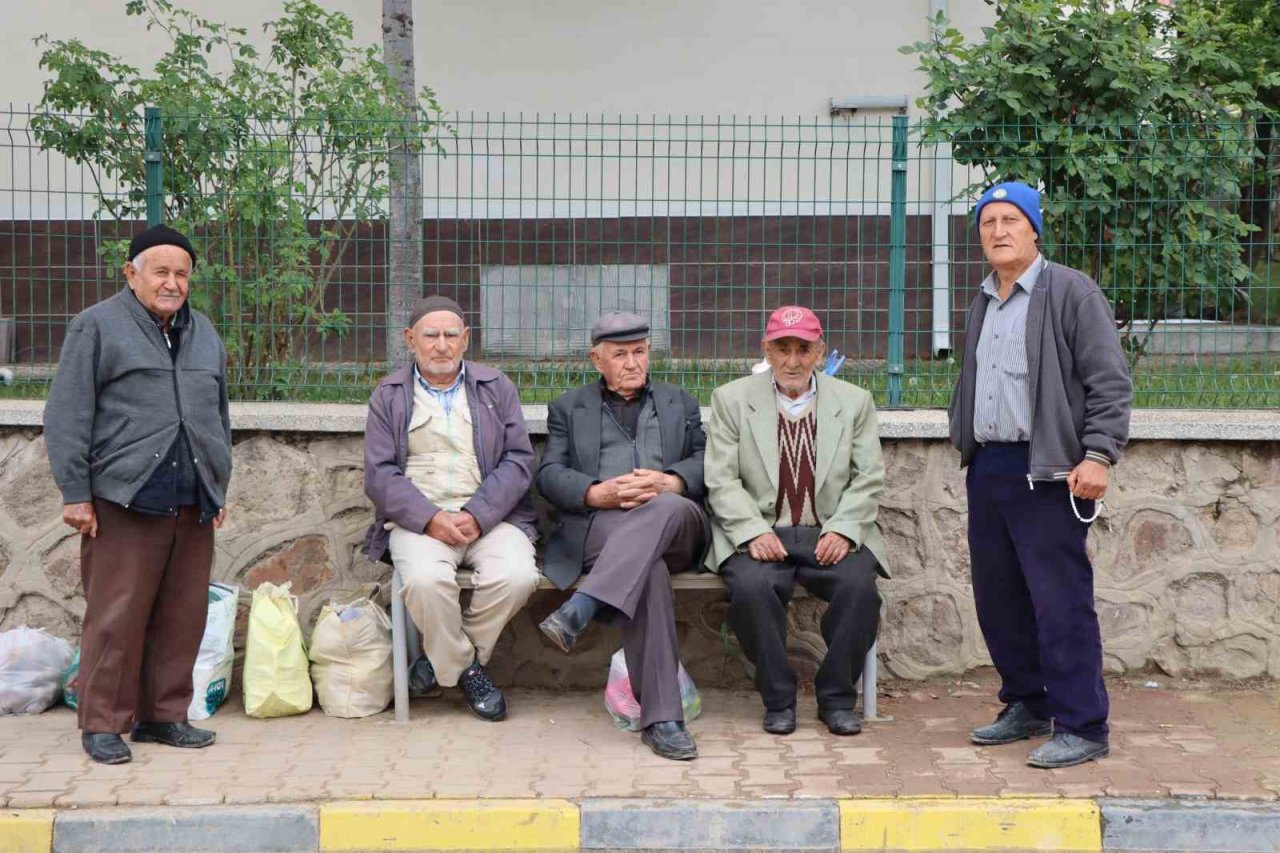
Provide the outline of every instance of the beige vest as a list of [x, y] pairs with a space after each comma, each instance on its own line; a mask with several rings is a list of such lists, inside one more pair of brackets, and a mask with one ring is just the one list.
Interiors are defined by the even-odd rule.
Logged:
[[438, 401], [415, 381], [414, 405], [408, 438], [408, 455], [405, 474], [429, 500], [442, 509], [457, 512], [475, 493], [483, 480], [475, 451], [471, 415], [464, 384], [459, 387], [452, 402], [451, 414], [447, 416]]

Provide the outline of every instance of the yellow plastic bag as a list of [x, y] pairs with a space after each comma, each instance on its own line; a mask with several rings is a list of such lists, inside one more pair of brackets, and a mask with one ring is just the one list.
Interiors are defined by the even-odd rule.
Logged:
[[268, 582], [260, 585], [254, 592], [249, 616], [243, 677], [245, 713], [251, 717], [270, 718], [306, 713], [311, 707], [313, 695], [306, 652], [297, 615], [297, 598], [291, 595], [289, 583], [277, 586]]
[[379, 713], [389, 705], [393, 697], [392, 626], [384, 610], [363, 593], [332, 600], [323, 607], [312, 633], [309, 648], [311, 674], [320, 706], [326, 715], [348, 718], [364, 717]]

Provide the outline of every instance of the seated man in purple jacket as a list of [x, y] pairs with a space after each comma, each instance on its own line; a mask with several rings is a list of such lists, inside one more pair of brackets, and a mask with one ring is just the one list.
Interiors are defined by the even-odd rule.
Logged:
[[[526, 602], [538, 583], [533, 543], [537, 525], [528, 499], [533, 455], [516, 388], [501, 371], [463, 360], [470, 334], [459, 304], [441, 295], [423, 299], [411, 317], [404, 337], [414, 360], [380, 382], [370, 400], [365, 437], [365, 489], [377, 516], [366, 537], [364, 552], [374, 561], [390, 558], [401, 573], [406, 608], [422, 634], [425, 656], [414, 663], [410, 681], [417, 692], [460, 685], [473, 712], [487, 722], [506, 717], [506, 701], [484, 668], [506, 623]], [[468, 607], [461, 609], [456, 571], [464, 565], [474, 570], [474, 592]]]

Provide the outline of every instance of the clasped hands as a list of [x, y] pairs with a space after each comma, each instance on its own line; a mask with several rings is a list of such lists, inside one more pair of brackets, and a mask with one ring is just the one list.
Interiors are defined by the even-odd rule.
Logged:
[[430, 519], [425, 530], [426, 535], [453, 547], [465, 547], [480, 537], [481, 531], [475, 518], [467, 510], [453, 511], [439, 510]]
[[[815, 551], [816, 562], [822, 566], [829, 566], [838, 563], [848, 555], [852, 544], [849, 539], [836, 532], [827, 532], [819, 538]], [[777, 535], [773, 531], [757, 536], [748, 543], [748, 553], [754, 559], [761, 562], [777, 562], [785, 560], [788, 555], [786, 549]]]
[[661, 493], [668, 492], [679, 494], [683, 492], [684, 482], [679, 476], [654, 470], [637, 468], [631, 472], [594, 484], [588, 488], [584, 498], [586, 506], [593, 509], [632, 509], [647, 502]]

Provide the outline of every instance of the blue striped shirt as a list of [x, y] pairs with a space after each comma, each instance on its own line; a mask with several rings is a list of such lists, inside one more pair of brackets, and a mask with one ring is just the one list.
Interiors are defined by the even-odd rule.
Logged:
[[437, 400], [447, 417], [451, 417], [451, 409], [458, 390], [462, 385], [465, 379], [465, 362], [461, 368], [455, 382], [447, 388], [442, 389], [432, 386], [421, 376], [415, 363], [414, 374], [419, 385], [430, 395]]

